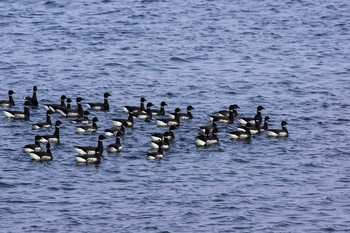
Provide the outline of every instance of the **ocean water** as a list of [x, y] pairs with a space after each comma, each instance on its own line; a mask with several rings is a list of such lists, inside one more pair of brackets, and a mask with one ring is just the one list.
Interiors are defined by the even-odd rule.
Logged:
[[[9, 120], [1, 112], [0, 121], [0, 186], [1, 190], [0, 219], [1, 232], [343, 232], [350, 231], [350, 135], [350, 31], [350, 4], [346, 0], [324, 1], [227, 1], [132, 0], [122, 1], [23, 1], [0, 1], [0, 63], [0, 99], [7, 99], [7, 90], [15, 90], [16, 109], [23, 109], [23, 98], [31, 94], [34, 84], [38, 87], [39, 108], [31, 110], [30, 121]], [[135, 126], [122, 138], [123, 150], [117, 154], [105, 153], [100, 165], [76, 165], [74, 145], [96, 145], [98, 135], [111, 126], [111, 119], [128, 116], [121, 111], [123, 105], [138, 105], [141, 96], [158, 106], [161, 101], [167, 101], [166, 111], [171, 112], [179, 106], [184, 112], [188, 104], [194, 106], [194, 119], [184, 121], [175, 132], [176, 138], [162, 161], [147, 161], [145, 154], [150, 150], [149, 137], [151, 133], [166, 131], [152, 122], [135, 119]], [[45, 120], [45, 104], [58, 102], [62, 93], [74, 99], [79, 96], [85, 99], [83, 103], [102, 101], [105, 91], [111, 92], [109, 112], [90, 111], [99, 118], [97, 133], [79, 134], [74, 132], [75, 125], [56, 114], [52, 115], [53, 121], [61, 119], [61, 143], [52, 147], [54, 160], [46, 163], [33, 162], [22, 151], [23, 146], [34, 142], [34, 135], [52, 133], [54, 129], [32, 130], [31, 124]], [[270, 128], [279, 128], [281, 120], [287, 120], [290, 137], [281, 139], [270, 139], [263, 133], [253, 137], [250, 142], [230, 140], [226, 134], [237, 126], [237, 120], [231, 125], [219, 124], [219, 144], [204, 148], [196, 148], [195, 141], [200, 125], [209, 124], [208, 115], [233, 103], [238, 104], [240, 116], [253, 116], [258, 105], [264, 105], [263, 116], [270, 116]], [[115, 138], [106, 138], [104, 146], [114, 142]]]

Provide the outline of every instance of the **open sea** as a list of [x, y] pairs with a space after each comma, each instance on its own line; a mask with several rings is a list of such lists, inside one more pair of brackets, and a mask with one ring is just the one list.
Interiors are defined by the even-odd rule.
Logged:
[[[107, 0], [77, 1], [1, 0], [0, 5], [0, 100], [6, 100], [8, 90], [14, 90], [15, 110], [23, 110], [23, 98], [32, 94], [32, 88], [36, 84], [39, 107], [30, 109], [31, 115], [28, 121], [10, 120], [0, 111], [0, 232], [154, 232], [158, 233], [227, 232], [350, 232], [350, 2], [344, 0], [324, 1], [300, 0], [296, 1], [264, 0], [195, 0], [191, 1], [169, 0], [135, 0], [117, 1]], [[139, 105], [139, 97], [144, 97], [158, 107], [161, 101], [167, 101], [166, 112], [173, 112], [177, 106], [185, 113], [187, 105], [192, 105], [194, 118], [183, 121], [175, 131], [175, 138], [162, 160], [150, 161], [145, 156], [150, 149], [150, 133], [168, 130], [156, 125], [155, 118], [150, 123], [136, 118], [134, 128], [128, 128], [122, 139], [123, 150], [118, 154], [104, 153], [100, 165], [76, 164], [74, 146], [97, 145], [97, 136], [112, 126], [111, 119], [128, 117], [122, 110], [123, 105]], [[74, 124], [58, 114], [52, 114], [52, 121], [61, 120], [61, 143], [52, 146], [53, 160], [49, 162], [34, 162], [21, 150], [24, 145], [34, 143], [34, 135], [53, 134], [54, 128], [33, 131], [30, 124], [45, 121], [45, 104], [58, 103], [63, 94], [73, 99], [73, 107], [78, 96], [84, 98], [83, 107], [89, 102], [103, 102], [103, 92], [110, 92], [109, 101], [111, 108], [108, 112], [90, 111], [90, 118], [98, 116], [98, 133], [76, 134]], [[238, 104], [240, 116], [254, 116], [258, 105], [265, 106], [262, 115], [270, 117], [270, 128], [279, 128], [282, 120], [288, 121], [289, 138], [269, 138], [265, 132], [254, 136], [251, 141], [231, 140], [227, 134], [238, 126], [237, 118], [232, 125], [218, 123], [220, 143], [203, 148], [196, 147], [195, 141], [199, 126], [209, 124], [208, 116], [218, 110], [227, 109], [230, 104]], [[114, 136], [104, 140], [104, 148], [115, 141]]]

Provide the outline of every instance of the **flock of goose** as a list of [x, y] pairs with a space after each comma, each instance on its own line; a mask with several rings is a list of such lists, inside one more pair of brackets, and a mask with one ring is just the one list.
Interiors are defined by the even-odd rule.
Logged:
[[[108, 145], [106, 149], [110, 154], [122, 151], [121, 137], [125, 134], [125, 127], [133, 127], [134, 123], [134, 118], [142, 119], [147, 122], [153, 122], [153, 116], [160, 116], [155, 121], [159, 127], [168, 127], [167, 132], [150, 134], [150, 144], [153, 150], [147, 153], [146, 157], [151, 160], [155, 160], [162, 159], [164, 155], [164, 150], [169, 149], [171, 141], [175, 138], [174, 131], [180, 126], [180, 122], [184, 120], [193, 118], [192, 111], [194, 109], [190, 104], [185, 112], [181, 112], [180, 108], [176, 108], [174, 112], [166, 114], [165, 110], [166, 102], [161, 102], [159, 109], [151, 108], [155, 106], [150, 102], [145, 105], [146, 99], [142, 96], [139, 106], [122, 106], [123, 111], [129, 115], [125, 118], [116, 118], [110, 119], [113, 127], [104, 130], [104, 133], [98, 136], [97, 146], [77, 146], [73, 148], [77, 152], [76, 161], [80, 163], [100, 163], [104, 149], [103, 140], [107, 137], [115, 136], [115, 143]], [[60, 103], [56, 104], [47, 104], [43, 106], [46, 108], [46, 121], [33, 124], [31, 128], [35, 130], [52, 127], [51, 114], [57, 113], [61, 115], [61, 120], [57, 120], [54, 125], [55, 129], [53, 134], [41, 135], [36, 135], [34, 139], [36, 143], [23, 146], [23, 151], [29, 154], [32, 160], [41, 161], [46, 161], [54, 159], [51, 152], [51, 144], [55, 144], [60, 143], [60, 133], [59, 129], [63, 119], [69, 118], [71, 123], [79, 123], [80, 125], [75, 127], [76, 132], [82, 133], [89, 132], [98, 132], [97, 124], [98, 118], [94, 116], [91, 121], [88, 116], [90, 112], [83, 109], [82, 103], [84, 99], [80, 97], [76, 97], [76, 108], [71, 108], [72, 99], [71, 99], [62, 94]], [[220, 110], [208, 116], [211, 122], [209, 125], [199, 126], [199, 135], [195, 138], [195, 142], [198, 147], [206, 147], [219, 142], [218, 133], [218, 124], [232, 124], [237, 117], [239, 124], [236, 130], [227, 133], [229, 138], [233, 139], [250, 140], [253, 134], [258, 134], [265, 130], [268, 137], [288, 137], [288, 131], [286, 127], [287, 123], [284, 119], [281, 123], [281, 129], [269, 129], [268, 123], [270, 118], [266, 115], [263, 122], [262, 114], [263, 106], [258, 106], [255, 116], [250, 118], [246, 117], [239, 117], [237, 110], [240, 107], [236, 104], [232, 104], [227, 110]], [[10, 109], [16, 105], [13, 96], [16, 93], [12, 90], [8, 90], [8, 100], [0, 100], [0, 107], [7, 108], [3, 111], [5, 116], [12, 119], [27, 120], [30, 118], [30, 107], [37, 108], [39, 104], [37, 97], [37, 87], [33, 86], [33, 95], [24, 98], [24, 111]], [[87, 103], [88, 108], [95, 111], [109, 111], [110, 107], [107, 98], [111, 96], [107, 91], [104, 95], [104, 101], [100, 103]], [[46, 145], [46, 151], [42, 149], [42, 144]]]

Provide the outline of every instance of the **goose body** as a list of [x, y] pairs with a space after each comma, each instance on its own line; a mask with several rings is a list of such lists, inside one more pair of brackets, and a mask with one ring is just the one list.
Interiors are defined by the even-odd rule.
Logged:
[[120, 127], [125, 123], [126, 125], [126, 127], [132, 127], [134, 123], [133, 117], [134, 119], [132, 112], [130, 113], [129, 114], [127, 119], [119, 118], [112, 119], [112, 122], [113, 126]]
[[37, 86], [34, 86], [33, 88], [33, 92], [32, 97], [28, 96], [24, 99], [28, 101], [29, 101], [30, 105], [36, 107], [38, 107], [38, 103], [39, 105], [37, 98], [36, 91], [37, 93]]
[[261, 111], [265, 109], [263, 106], [258, 106], [257, 108], [257, 112], [255, 116], [255, 117], [247, 117], [242, 117], [239, 119], [238, 120], [241, 125], [246, 125], [248, 122], [252, 124], [253, 126], [255, 123], [255, 118], [256, 117], [260, 118], [259, 119], [259, 123], [261, 124], [262, 122], [262, 118]]
[[43, 122], [32, 124], [32, 129], [50, 128], [52, 126], [51, 117], [52, 112], [51, 110], [47, 110], [46, 115], [46, 120], [47, 121]]
[[104, 136], [108, 137], [107, 136], [111, 137], [109, 136], [114, 136], [119, 132], [121, 132], [123, 136], [124, 133], [125, 135], [125, 127], [127, 127], [127, 122], [125, 122], [120, 126], [122, 127], [115, 127], [115, 126], [111, 128], [105, 130], [104, 132]]
[[48, 104], [44, 105], [45, 109], [48, 110], [52, 110], [50, 111], [55, 112], [57, 108], [60, 108], [65, 109], [66, 107], [65, 100], [68, 98], [64, 95], [62, 95], [60, 99], [61, 103], [60, 101], [60, 104]]
[[167, 106], [167, 103], [164, 101], [163, 100], [160, 104], [160, 108], [158, 109], [151, 109], [152, 115], [155, 116], [164, 116], [165, 114], [165, 106]]
[[240, 107], [236, 104], [232, 104], [234, 105], [230, 105], [228, 110], [220, 110], [217, 112], [215, 113], [218, 115], [228, 117], [230, 112], [230, 109], [233, 109], [234, 111], [234, 117], [238, 116], [237, 108], [238, 108]]
[[77, 105], [77, 109], [65, 108], [67, 109], [61, 109], [59, 108], [55, 110], [60, 113], [62, 116], [67, 117], [79, 117], [83, 116], [84, 112], [83, 108], [81, 103], [84, 99], [80, 97], [77, 97], [76, 100]]
[[76, 118], [71, 120], [71, 123], [77, 123], [88, 124], [89, 122], [88, 114], [89, 116], [90, 114], [90, 112], [88, 111], [84, 111], [83, 114], [83, 116], [79, 117]]
[[238, 106], [236, 108], [236, 105], [232, 105], [230, 106], [229, 115], [227, 116], [215, 115], [211, 115], [209, 116], [209, 120], [218, 122], [228, 124], [232, 124], [234, 120], [235, 116], [235, 111]]
[[95, 153], [91, 154], [81, 154], [77, 156], [76, 155], [76, 160], [78, 163], [95, 164], [99, 164], [101, 162], [101, 158], [102, 152], [97, 148], [95, 148]]
[[210, 125], [199, 126], [199, 129], [201, 133], [205, 133], [206, 129], [207, 130], [210, 132], [215, 128], [217, 128], [216, 120], [217, 119], [213, 120], [212, 124]]
[[156, 151], [148, 152], [146, 155], [147, 159], [152, 160], [159, 160], [163, 158], [164, 156], [164, 151], [162, 146], [159, 146], [158, 150]]
[[120, 130], [116, 135], [116, 139], [115, 143], [111, 144], [110, 143], [107, 147], [107, 151], [111, 153], [113, 153], [120, 152], [122, 149], [122, 147], [120, 139], [122, 135], [122, 133]]
[[281, 124], [282, 129], [271, 129], [267, 130], [267, 135], [270, 137], [288, 137], [289, 135], [288, 131], [286, 127], [287, 123], [288, 124], [286, 121], [282, 121]]
[[149, 102], [148, 104], [147, 102], [147, 106], [145, 111], [136, 111], [132, 112], [133, 116], [140, 119], [151, 119], [152, 117], [151, 107], [154, 106], [153, 103]]
[[[179, 115], [180, 119], [184, 120], [189, 119], [193, 119], [193, 116], [192, 111], [194, 108], [193, 106], [189, 105], [187, 108], [187, 112], [185, 113], [181, 113], [180, 111]], [[175, 113], [169, 113], [169, 117], [173, 119], [175, 118]]]
[[24, 146], [23, 147], [23, 152], [28, 153], [32, 152], [36, 152], [41, 151], [41, 147], [39, 141], [41, 137], [39, 136], [35, 136], [35, 143], [33, 144], [28, 144]]
[[123, 106], [122, 108], [124, 112], [129, 113], [135, 112], [138, 111], [144, 111], [145, 109], [144, 102], [145, 104], [146, 99], [143, 97], [141, 97], [140, 100], [140, 106]]
[[87, 103], [87, 106], [92, 109], [95, 110], [107, 111], [109, 110], [109, 106], [108, 97], [111, 96], [110, 93], [106, 92], [104, 94], [104, 102], [102, 103]]
[[175, 111], [175, 117], [173, 118], [158, 119], [156, 120], [156, 124], [159, 126], [168, 126], [172, 125], [176, 126], [180, 125], [180, 116], [179, 114], [181, 110], [179, 109], [181, 108], [176, 108]]
[[80, 155], [94, 155], [96, 154], [96, 150], [100, 152], [100, 155], [102, 155], [103, 151], [103, 140], [105, 139], [104, 135], [100, 135], [98, 138], [98, 143], [97, 147], [91, 146], [78, 146], [74, 147], [74, 150]]
[[[252, 125], [249, 121], [246, 125], [246, 128], [247, 126], [250, 130], [250, 133], [253, 134], [258, 134], [262, 131], [261, 130], [259, 119], [259, 117], [257, 114], [254, 119], [254, 125]], [[239, 131], [243, 131], [244, 132], [246, 131], [245, 127], [240, 126], [236, 129]]]
[[251, 123], [247, 124], [249, 126], [243, 126], [244, 131], [240, 131], [240, 130], [233, 131], [228, 133], [229, 138], [234, 139], [250, 139], [251, 137], [251, 133], [249, 128], [250, 124]]
[[92, 125], [86, 125], [78, 126], [75, 128], [76, 132], [81, 133], [92, 132], [96, 132], [98, 130], [97, 121], [98, 123], [98, 118], [96, 117], [95, 116], [92, 120]]
[[24, 111], [19, 111], [3, 110], [4, 113], [6, 117], [13, 119], [17, 119], [28, 120], [30, 116], [29, 105], [30, 105], [29, 101], [25, 101], [24, 106]]
[[155, 133], [151, 134], [150, 138], [151, 140], [152, 141], [157, 142], [158, 140], [162, 140], [163, 137], [168, 138], [168, 140], [174, 139], [175, 137], [174, 133], [173, 131], [175, 130], [175, 126], [174, 125], [170, 125], [172, 126], [169, 126], [169, 128], [167, 132], [161, 133]]
[[12, 95], [15, 93], [13, 90], [9, 90], [8, 93], [8, 100], [0, 100], [0, 107], [10, 107], [15, 106], [15, 103]]
[[50, 147], [50, 143], [47, 143], [46, 147], [47, 149], [46, 151], [30, 152], [29, 154], [32, 160], [39, 161], [49, 161], [53, 159]]
[[56, 143], [56, 144], [60, 143], [60, 135], [59, 131], [60, 125], [63, 123], [59, 120], [58, 119], [55, 123], [55, 130], [53, 134], [51, 135], [44, 135], [40, 136], [40, 138], [39, 142], [44, 143]]
[[150, 142], [151, 148], [158, 149], [160, 147], [161, 147], [166, 150], [170, 148], [169, 139], [164, 137], [160, 140], [156, 141], [152, 141]]

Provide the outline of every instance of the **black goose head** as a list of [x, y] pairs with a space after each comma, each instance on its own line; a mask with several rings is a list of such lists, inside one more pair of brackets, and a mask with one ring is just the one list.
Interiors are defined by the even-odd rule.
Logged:
[[58, 119], [55, 123], [55, 126], [58, 127], [63, 123], [59, 120]]
[[77, 103], [81, 103], [84, 99], [80, 97], [77, 97], [76, 100]]
[[90, 115], [90, 112], [86, 110], [83, 112], [84, 117], [85, 116]]
[[102, 141], [107, 138], [103, 135], [99, 135], [98, 140], [100, 141]]
[[36, 92], [37, 90], [37, 86], [33, 86], [33, 92]]
[[270, 117], [269, 116], [265, 116], [264, 121], [266, 121], [266, 122], [270, 120]]
[[64, 95], [61, 95], [61, 98], [59, 99], [64, 100], [68, 98]]
[[284, 120], [281, 122], [281, 126], [284, 127], [288, 124], [287, 121]]
[[112, 95], [108, 92], [105, 92], [104, 94], [104, 98], [107, 98]]
[[145, 102], [147, 100], [143, 97], [141, 97], [140, 100], [141, 103]]
[[168, 105], [167, 104], [165, 101], [162, 101], [160, 105], [161, 106], [163, 107]]
[[266, 109], [262, 106], [260, 104], [257, 108], [257, 111], [262, 111], [260, 110]]
[[148, 107], [146, 108], [149, 108], [153, 106], [154, 106], [154, 104], [150, 102], [148, 102], [146, 106]]
[[16, 93], [12, 90], [9, 90], [8, 93], [9, 97], [10, 96], [14, 94]]
[[187, 106], [187, 111], [191, 111], [191, 110], [195, 109], [192, 105], [188, 105], [190, 106]]
[[95, 123], [99, 121], [97, 117], [94, 117], [92, 120], [93, 123]]

